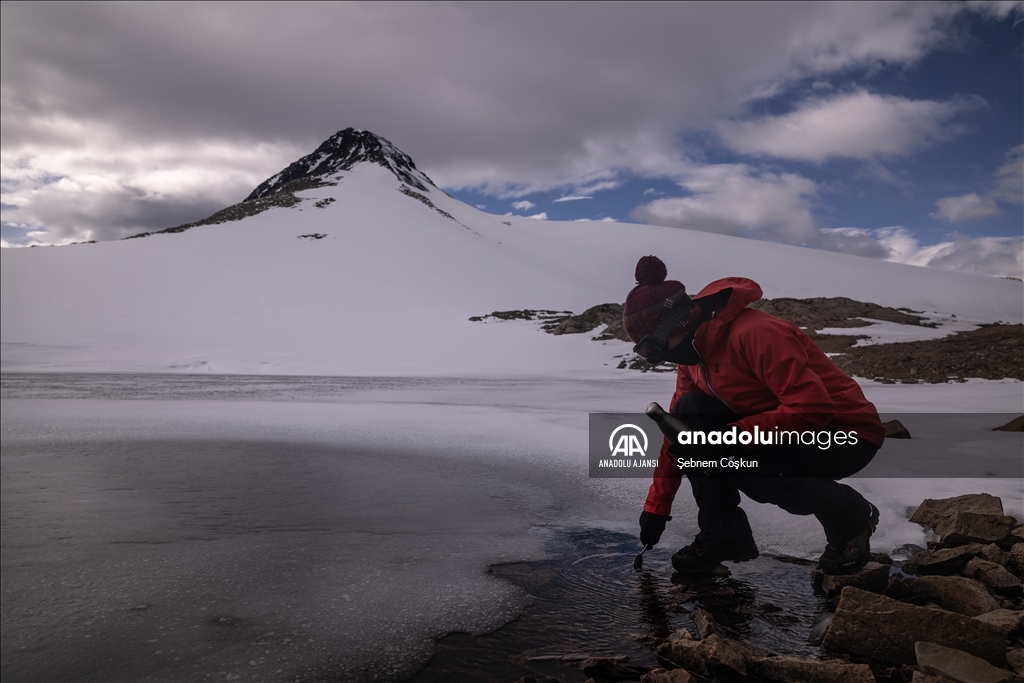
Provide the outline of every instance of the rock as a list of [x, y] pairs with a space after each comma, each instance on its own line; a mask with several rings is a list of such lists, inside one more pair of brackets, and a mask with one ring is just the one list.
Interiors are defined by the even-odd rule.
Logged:
[[711, 614], [704, 609], [699, 609], [691, 615], [700, 637], [704, 639], [713, 634], [722, 635], [722, 630], [715, 621]]
[[749, 662], [747, 668], [752, 675], [758, 678], [770, 681], [809, 683], [874, 683], [875, 678], [868, 664], [855, 664], [839, 661], [825, 661], [789, 656], [779, 656]]
[[716, 677], [728, 676], [733, 672], [742, 675], [746, 675], [746, 663], [747, 659], [746, 644], [713, 634], [701, 641], [703, 652], [708, 670]]
[[967, 616], [972, 617], [1000, 608], [999, 603], [980, 582], [965, 577], [955, 576], [925, 576], [907, 581], [911, 601], [917, 604], [933, 603], [941, 608]]
[[614, 660], [606, 658], [587, 658], [579, 664], [584, 674], [596, 678], [606, 680], [635, 680], [646, 672], [646, 668], [639, 668], [624, 665]]
[[911, 435], [909, 431], [899, 420], [892, 420], [881, 424], [885, 430], [885, 439], [911, 439]]
[[981, 621], [995, 626], [1004, 632], [1007, 638], [1015, 632], [1021, 629], [1024, 624], [1024, 612], [1001, 608], [979, 615], [975, 618]]
[[885, 565], [889, 565], [890, 566], [894, 564], [893, 560], [888, 554], [875, 552], [869, 552], [870, 561]]
[[981, 551], [980, 557], [990, 562], [1005, 566], [1011, 562], [1011, 554], [993, 543], [984, 546]]
[[1022, 432], [1024, 432], [1024, 414], [1015, 418], [1003, 425], [993, 428], [993, 431]]
[[826, 649], [860, 656], [895, 665], [915, 663], [914, 643], [920, 641], [931, 642], [962, 650], [1000, 665], [1005, 663], [1005, 638], [1001, 630], [995, 626], [958, 614], [937, 609], [915, 606], [852, 587], [847, 587], [842, 592], [839, 604], [823, 643]]
[[830, 612], [823, 612], [817, 619], [812, 627], [808, 640], [809, 644], [816, 645], [820, 645], [831, 623], [834, 613]]
[[661, 669], [654, 669], [640, 678], [640, 683], [691, 683], [695, 680], [691, 674], [683, 669], [675, 669], [671, 670]]
[[944, 677], [931, 674], [919, 670], [915, 670], [912, 676], [911, 683], [950, 683], [950, 680]]
[[927, 642], [919, 642], [914, 645], [918, 667], [924, 672], [946, 677], [961, 683], [1000, 683], [1011, 680], [1014, 676], [1012, 672], [993, 666], [983, 659], [962, 651]]
[[1012, 546], [1010, 550], [1011, 559], [1007, 566], [1019, 576], [1024, 576], [1024, 543], [1019, 543]]
[[678, 666], [705, 677], [709, 674], [701, 648], [702, 641], [695, 640], [690, 632], [685, 629], [680, 629], [669, 636], [667, 640], [656, 648], [656, 655]]
[[670, 636], [656, 651], [657, 655], [699, 676], [718, 678], [730, 678], [738, 675], [746, 676], [746, 661], [776, 656], [772, 652], [743, 642], [713, 634], [702, 640], [694, 640], [692, 635], [685, 629], [681, 629]]
[[943, 543], [953, 546], [958, 546], [970, 543], [992, 543], [1001, 541], [1009, 536], [1017, 522], [1015, 518], [999, 514], [968, 512], [957, 512], [956, 514], [941, 521], [934, 528]]
[[1011, 532], [1011, 540], [1015, 543], [1019, 543], [1024, 542], [1024, 523], [1014, 528]]
[[1021, 595], [1024, 591], [1020, 580], [1001, 565], [985, 560], [980, 557], [975, 557], [966, 564], [961, 572], [965, 576], [975, 580], [1003, 595]]
[[980, 554], [984, 546], [980, 544], [970, 544], [963, 546], [933, 550], [925, 550], [918, 553], [904, 563], [902, 568], [904, 572], [921, 575], [948, 575], [958, 573], [967, 562]]
[[863, 569], [852, 574], [836, 576], [826, 575], [819, 569], [813, 569], [811, 576], [813, 585], [830, 597], [838, 595], [845, 586], [853, 586], [870, 592], [881, 593], [885, 590], [889, 580], [889, 566], [875, 562], [869, 562]]
[[909, 521], [934, 529], [939, 522], [960, 512], [972, 512], [990, 514], [1003, 515], [1003, 509], [1001, 499], [986, 493], [970, 494], [944, 499], [925, 499], [911, 517]]
[[1018, 647], [1016, 648], [1009, 648], [1007, 652], [1007, 660], [1011, 669], [1015, 671], [1017, 674], [1024, 675], [1024, 648]]

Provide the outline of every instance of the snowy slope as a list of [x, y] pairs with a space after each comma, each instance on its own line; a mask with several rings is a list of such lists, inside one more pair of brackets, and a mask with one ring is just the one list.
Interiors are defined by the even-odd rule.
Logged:
[[[30, 249], [5, 249], [2, 253], [2, 363], [5, 371], [114, 371], [382, 375], [615, 374], [613, 357], [628, 350], [626, 343], [591, 343], [589, 334], [551, 337], [529, 323], [473, 323], [468, 317], [505, 309], [536, 308], [582, 310], [599, 302], [622, 301], [633, 283], [632, 271], [638, 256], [654, 252], [668, 263], [670, 278], [682, 280], [693, 293], [711, 280], [732, 274], [758, 280], [768, 297], [840, 296], [950, 315], [963, 322], [1022, 321], [1022, 283], [908, 266], [785, 245], [654, 226], [596, 222], [552, 222], [485, 214], [445, 195], [412, 167], [419, 190], [436, 208], [399, 189], [410, 169], [364, 160], [330, 172], [331, 185], [296, 192], [303, 201], [289, 208], [277, 207], [241, 220], [126, 241]], [[329, 155], [310, 156], [308, 166], [322, 163]], [[284, 171], [260, 186], [277, 186]]]

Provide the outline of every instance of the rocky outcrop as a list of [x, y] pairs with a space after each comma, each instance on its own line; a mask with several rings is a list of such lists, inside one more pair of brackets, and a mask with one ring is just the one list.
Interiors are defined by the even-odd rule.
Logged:
[[886, 422], [882, 425], [885, 430], [885, 439], [912, 439], [911, 435], [908, 429], [898, 420], [892, 420]]
[[607, 325], [606, 329], [593, 340], [618, 339], [624, 341], [631, 341], [625, 330], [622, 317], [623, 305], [616, 303], [607, 303], [592, 307], [578, 315], [571, 315], [559, 320], [556, 324], [545, 325], [544, 329], [554, 335], [584, 333], [589, 332], [602, 325]]
[[898, 380], [905, 383], [962, 381], [970, 376], [991, 379], [1013, 378], [1024, 379], [1024, 326], [996, 324], [932, 340], [851, 347], [831, 359], [848, 374], [880, 380]]
[[288, 191], [290, 184], [324, 178], [352, 168], [356, 163], [363, 162], [378, 164], [394, 173], [397, 179], [422, 191], [436, 188], [431, 180], [416, 167], [412, 159], [384, 138], [368, 131], [346, 128], [330, 137], [311, 153], [299, 159], [255, 188], [245, 201], [251, 201]]
[[762, 299], [753, 303], [749, 307], [788, 320], [805, 329], [815, 331], [827, 328], [851, 328], [868, 326], [874, 324], [864, 318], [894, 322], [900, 324], [928, 327], [936, 327], [936, 323], [929, 323], [909, 309], [896, 309], [867, 302], [862, 302], [843, 297], [815, 297], [803, 299], [784, 298]]
[[1006, 423], [1000, 426], [993, 428], [993, 431], [1022, 432], [1024, 432], [1024, 415], [1021, 415]]

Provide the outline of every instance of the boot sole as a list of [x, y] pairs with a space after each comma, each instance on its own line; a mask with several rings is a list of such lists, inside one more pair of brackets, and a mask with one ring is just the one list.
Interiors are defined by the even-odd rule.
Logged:
[[676, 561], [676, 555], [672, 555], [671, 562], [673, 567], [678, 573], [690, 574], [705, 573], [709, 572], [722, 563], [727, 561], [735, 563], [740, 563], [756, 559], [759, 555], [759, 551], [755, 548], [751, 551], [740, 553], [733, 557], [715, 558], [709, 560], [698, 565], [687, 564], [682, 566]]

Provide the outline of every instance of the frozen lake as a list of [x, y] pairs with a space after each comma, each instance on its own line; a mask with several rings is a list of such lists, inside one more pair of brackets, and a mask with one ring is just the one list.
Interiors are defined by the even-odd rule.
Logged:
[[[431, 656], [436, 638], [452, 631], [487, 632], [515, 618], [530, 601], [525, 591], [486, 572], [491, 564], [540, 560], [560, 551], [550, 539], [585, 529], [584, 539], [599, 539], [602, 532], [618, 544], [634, 531], [648, 482], [641, 480], [592, 480], [587, 477], [587, 413], [639, 411], [650, 400], [668, 401], [672, 376], [640, 375], [605, 380], [336, 378], [152, 375], [5, 375], [2, 379], [2, 491], [2, 671], [4, 680], [395, 680], [411, 674]], [[852, 483], [882, 509], [882, 522], [873, 544], [879, 551], [926, 541], [923, 531], [905, 520], [905, 510], [924, 498], [984, 490], [1003, 497], [1008, 513], [1021, 517], [1021, 479], [859, 479]], [[1016, 381], [938, 386], [866, 386], [882, 412], [1009, 412], [1019, 409], [1022, 385]], [[745, 501], [762, 552], [815, 557], [825, 541], [815, 522]], [[695, 510], [683, 490], [659, 552], [684, 545], [695, 531]], [[1020, 435], [999, 435], [999, 448], [1020, 448]]]

